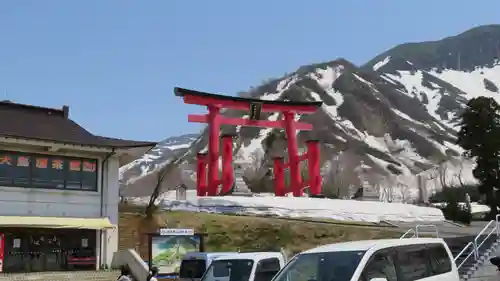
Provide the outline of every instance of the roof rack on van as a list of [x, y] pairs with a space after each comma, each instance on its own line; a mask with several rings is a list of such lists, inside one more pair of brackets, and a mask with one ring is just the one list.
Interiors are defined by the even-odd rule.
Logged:
[[411, 228], [406, 231], [400, 238], [400, 239], [409, 238], [419, 238], [419, 236], [422, 232], [422, 228], [432, 228], [436, 238], [437, 238], [441, 237], [439, 235], [438, 229], [436, 225], [428, 224], [423, 225], [425, 224], [419, 225], [421, 224], [417, 225], [416, 224], [415, 228]]

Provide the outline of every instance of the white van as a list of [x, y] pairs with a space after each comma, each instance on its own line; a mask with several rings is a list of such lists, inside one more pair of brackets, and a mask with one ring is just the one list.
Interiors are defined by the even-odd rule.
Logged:
[[451, 253], [443, 239], [439, 238], [413, 238], [411, 239], [390, 239], [357, 241], [321, 246], [301, 253], [292, 258], [282, 271], [276, 275], [273, 281], [414, 281], [418, 280], [427, 281], [459, 281], [459, 274]]
[[191, 252], [185, 254], [181, 262], [179, 273], [179, 277], [181, 281], [198, 281], [203, 275], [210, 265], [212, 261], [218, 257], [226, 255], [237, 254], [237, 252]]
[[239, 253], [231, 255], [224, 255], [213, 260], [210, 266], [203, 276], [201, 281], [271, 281], [273, 278], [285, 264], [285, 257], [279, 252], [252, 252], [250, 253]]

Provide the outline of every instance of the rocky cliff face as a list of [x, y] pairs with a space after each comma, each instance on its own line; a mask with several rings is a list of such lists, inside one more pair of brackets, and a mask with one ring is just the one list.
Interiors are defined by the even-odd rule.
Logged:
[[[362, 187], [380, 197], [390, 200], [405, 200], [416, 195], [417, 175], [423, 175], [429, 189], [438, 188], [444, 184], [449, 185], [474, 181], [470, 172], [471, 164], [460, 158], [461, 150], [455, 143], [459, 115], [469, 99], [479, 96], [490, 96], [500, 101], [500, 24], [475, 28], [458, 35], [433, 42], [411, 43], [400, 45], [376, 57], [365, 65], [359, 67], [344, 59], [300, 67], [297, 71], [252, 89], [247, 95], [267, 100], [323, 101], [324, 105], [315, 114], [300, 116], [300, 120], [314, 124], [314, 131], [298, 133], [300, 143], [310, 138], [321, 140], [322, 160], [325, 190], [338, 195], [352, 195], [352, 190]], [[223, 132], [236, 133], [238, 137], [234, 149], [236, 159], [248, 171], [246, 179], [252, 190], [259, 191], [270, 191], [272, 187], [268, 172], [270, 156], [285, 154], [284, 134], [279, 130], [244, 127], [224, 127]], [[152, 186], [158, 178], [158, 171], [170, 158], [173, 152], [162, 144], [156, 149], [157, 159], [148, 154], [134, 164], [121, 169], [125, 193], [138, 195], [136, 186]], [[181, 153], [182, 175], [192, 169], [195, 152], [206, 149], [208, 135], [204, 132]], [[179, 183], [172, 178], [188, 180], [190, 176], [179, 177], [179, 172], [174, 172], [162, 184], [164, 191]], [[223, 113], [230, 116], [246, 116], [246, 112], [228, 110]], [[262, 116], [273, 121], [279, 117], [278, 112]], [[193, 140], [196, 135], [190, 135], [188, 139]], [[142, 173], [130, 173], [132, 169]]]

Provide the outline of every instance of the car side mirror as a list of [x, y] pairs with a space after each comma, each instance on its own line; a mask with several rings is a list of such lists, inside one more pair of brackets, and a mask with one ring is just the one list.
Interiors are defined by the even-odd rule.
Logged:
[[377, 277], [375, 278], [371, 278], [370, 281], [389, 281], [385, 278], [381, 277]]

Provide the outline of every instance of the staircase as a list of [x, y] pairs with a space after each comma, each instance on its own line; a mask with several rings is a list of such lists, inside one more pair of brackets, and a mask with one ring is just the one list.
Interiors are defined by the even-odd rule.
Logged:
[[[500, 254], [500, 215], [497, 215], [495, 220], [490, 221], [476, 236], [470, 236], [444, 239], [453, 255], [460, 277], [461, 281], [476, 280], [480, 281], [493, 280], [497, 280], [496, 270], [491, 270], [491, 266], [488, 259], [494, 256]], [[429, 236], [430, 233], [434, 234], [433, 236], [439, 237], [438, 228], [433, 225], [418, 225], [414, 228], [411, 228], [400, 237], [399, 239]], [[483, 270], [486, 266], [488, 270]]]

